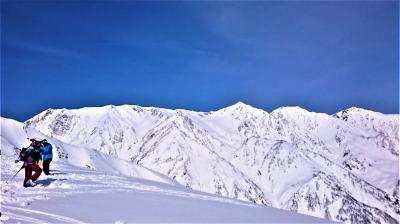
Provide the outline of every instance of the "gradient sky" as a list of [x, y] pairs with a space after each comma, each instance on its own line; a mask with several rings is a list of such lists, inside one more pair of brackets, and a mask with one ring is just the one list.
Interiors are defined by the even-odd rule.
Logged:
[[387, 113], [399, 113], [399, 1], [319, 2], [199, 2], [69, 1], [65, 2], [27, 1], [1, 1], [1, 116], [23, 121], [48, 108], [77, 108], [85, 106], [93, 106], [129, 104], [208, 111], [218, 109], [239, 101], [270, 111], [279, 107], [297, 105], [311, 111], [332, 113], [354, 106]]

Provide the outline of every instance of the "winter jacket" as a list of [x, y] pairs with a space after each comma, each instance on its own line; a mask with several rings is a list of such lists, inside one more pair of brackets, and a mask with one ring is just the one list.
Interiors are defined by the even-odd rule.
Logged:
[[53, 155], [52, 150], [52, 145], [49, 143], [45, 143], [43, 147], [42, 148], [43, 150], [41, 154], [42, 156], [42, 160], [47, 160], [52, 159]]
[[22, 150], [17, 160], [22, 161], [24, 161], [24, 165], [26, 166], [35, 164], [40, 159], [41, 155], [41, 152], [44, 150], [40, 147], [34, 147], [30, 146], [27, 148]]

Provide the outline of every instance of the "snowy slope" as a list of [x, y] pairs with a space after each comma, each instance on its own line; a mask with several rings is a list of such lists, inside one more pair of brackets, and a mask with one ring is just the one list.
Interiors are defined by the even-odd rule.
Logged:
[[109, 172], [115, 174], [121, 174], [127, 176], [132, 176], [165, 183], [176, 184], [168, 178], [160, 174], [154, 172], [148, 169], [117, 158], [108, 156], [105, 154], [93, 149], [71, 145], [45, 135], [31, 128], [25, 128], [24, 130], [22, 123], [9, 119], [1, 118], [0, 122], [1, 126], [1, 151], [2, 155], [14, 156], [14, 158], [18, 157], [18, 151], [14, 148], [20, 148], [29, 146], [30, 141], [27, 138], [38, 138], [42, 139], [46, 138], [54, 147], [53, 151], [54, 155], [53, 160], [55, 161], [62, 160], [67, 163], [76, 166], [89, 168], [93, 170]]
[[[30, 128], [23, 129], [22, 124], [9, 119], [1, 118], [1, 193], [1, 215], [0, 220], [9, 223], [21, 222], [26, 223], [105, 223], [144, 222], [230, 222], [319, 223], [327, 223], [325, 220], [246, 202], [225, 198], [188, 189], [158, 174], [137, 165], [116, 159], [95, 150], [70, 145], [42, 134]], [[37, 181], [38, 185], [33, 188], [22, 188], [23, 173], [19, 173], [15, 179], [9, 179], [21, 164], [14, 164], [15, 154], [14, 147], [19, 147], [27, 143], [27, 136], [31, 137], [46, 138], [57, 148], [55, 158], [51, 165], [51, 176], [42, 175]]]
[[[22, 175], [7, 184], [2, 179], [2, 215], [0, 219], [9, 223], [21, 222], [26, 223], [82, 223], [153, 222], [237, 222], [312, 223], [324, 223], [328, 221], [277, 209], [253, 204], [193, 191], [182, 187], [106, 173], [75, 167], [61, 161], [56, 161], [53, 165], [53, 175], [39, 178], [38, 185], [33, 188], [24, 189], [21, 185]], [[15, 170], [19, 167], [13, 164], [9, 158], [2, 158], [2, 178], [8, 178], [11, 174], [10, 170]]]
[[398, 223], [399, 213], [398, 195], [399, 183], [398, 157], [399, 153], [399, 115], [388, 115], [357, 108], [351, 108], [332, 115], [310, 112], [298, 107], [281, 107], [269, 113], [240, 102], [221, 110], [209, 112], [199, 112], [124, 105], [95, 108], [47, 110], [25, 122], [25, 126], [74, 145], [97, 149], [111, 156], [136, 163], [166, 176], [189, 188], [232, 198], [244, 200], [344, 222]]

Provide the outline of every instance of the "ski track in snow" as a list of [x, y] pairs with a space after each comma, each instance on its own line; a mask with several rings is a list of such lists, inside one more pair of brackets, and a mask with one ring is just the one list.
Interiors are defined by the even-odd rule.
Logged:
[[[69, 222], [76, 223], [83, 223], [83, 222], [72, 218], [54, 214], [41, 211], [34, 210], [21, 208], [12, 206], [4, 206], [3, 204], [2, 208], [6, 211], [5, 214], [11, 217], [15, 217], [20, 220], [23, 221], [38, 223], [41, 223], [48, 222], [50, 218], [51, 221], [48, 223], [60, 223], [64, 222], [69, 223]], [[37, 216], [43, 216], [45, 219], [30, 218], [32, 215]], [[48, 220], [46, 221], [43, 220]]]

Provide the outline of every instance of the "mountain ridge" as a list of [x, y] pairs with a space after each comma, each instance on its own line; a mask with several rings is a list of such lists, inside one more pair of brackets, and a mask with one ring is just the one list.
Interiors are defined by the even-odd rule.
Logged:
[[[312, 113], [321, 114], [325, 114], [333, 116], [344, 111], [348, 111], [371, 112], [380, 114], [385, 115], [399, 115], [391, 113], [388, 114], [363, 108], [354, 106], [340, 110], [331, 114], [323, 112], [318, 112], [309, 110], [304, 108], [300, 106], [282, 106], [274, 109], [269, 112], [266, 110], [260, 108], [254, 107], [249, 104], [247, 104], [242, 101], [238, 101], [235, 103], [219, 109], [207, 111], [199, 111], [188, 109], [180, 108], [174, 109], [157, 107], [149, 106], [142, 106], [134, 104], [119, 104], [121, 105], [108, 104], [101, 106], [94, 106], [75, 108], [50, 108], [46, 109], [38, 114], [37, 115], [46, 111], [69, 110], [67, 111], [84, 110], [110, 109], [125, 107], [137, 107], [147, 109], [160, 109], [166, 111], [184, 111], [188, 112], [207, 113], [215, 112], [226, 109], [230, 108], [243, 107], [249, 107], [255, 109], [260, 110], [266, 113], [272, 113], [277, 110], [289, 109], [302, 110]], [[27, 121], [20, 121], [25, 123]], [[31, 118], [27, 119], [30, 120]]]

